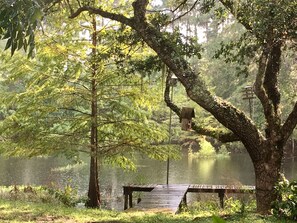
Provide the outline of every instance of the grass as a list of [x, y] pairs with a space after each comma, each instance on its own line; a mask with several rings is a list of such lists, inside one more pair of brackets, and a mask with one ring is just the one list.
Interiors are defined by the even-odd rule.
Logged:
[[[68, 201], [76, 198], [68, 191], [74, 192], [67, 187], [63, 190], [49, 189], [45, 189], [41, 187], [19, 186], [12, 186], [8, 187], [0, 187], [0, 223], [33, 223], [31, 222], [41, 223], [53, 222], [58, 223], [163, 223], [222, 223], [226, 222], [243, 223], [261, 223], [284, 222], [289, 222], [291, 221], [277, 219], [271, 216], [261, 216], [255, 213], [255, 201], [250, 197], [246, 195], [237, 199], [230, 198], [225, 200], [225, 209], [220, 209], [216, 198], [215, 200], [208, 196], [206, 200], [201, 197], [197, 200], [200, 200], [187, 207], [181, 207], [181, 213], [176, 215], [160, 213], [136, 212], [131, 211], [124, 212], [105, 210], [68, 207], [64, 204], [72, 205], [74, 203]], [[215, 216], [220, 216], [219, 220], [214, 219]]]
[[48, 222], [65, 223], [139, 223], [157, 223], [161, 222], [172, 223], [210, 223], [214, 222], [212, 216], [219, 216], [227, 222], [246, 223], [259, 223], [282, 222], [291, 222], [286, 220], [279, 220], [271, 216], [264, 217], [248, 211], [242, 214], [237, 213], [233, 213], [229, 210], [200, 210], [194, 207], [177, 215], [165, 214], [160, 214], [137, 212], [120, 212], [104, 210], [90, 209], [82, 209], [67, 207], [61, 205], [37, 202], [19, 201], [0, 199], [0, 222], [18, 223], [33, 222], [44, 223]]

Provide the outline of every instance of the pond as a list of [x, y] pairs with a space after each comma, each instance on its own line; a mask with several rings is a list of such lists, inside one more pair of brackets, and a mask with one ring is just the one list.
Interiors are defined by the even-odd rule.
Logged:
[[[80, 194], [86, 194], [88, 186], [88, 174], [89, 169], [87, 156], [82, 164], [71, 165], [71, 162], [64, 158], [35, 158], [29, 159], [11, 158], [7, 159], [0, 156], [0, 185], [8, 186], [9, 185], [50, 185], [53, 183], [62, 189], [67, 183], [76, 188]], [[250, 185], [254, 185], [254, 173], [251, 161], [247, 154], [240, 154], [232, 155], [228, 158], [206, 159], [202, 159], [192, 158], [184, 153], [180, 160], [170, 160], [170, 164], [169, 183], [196, 184], [218, 184], [237, 185], [241, 184]], [[103, 197], [105, 199], [112, 198], [107, 207], [117, 209], [123, 209], [122, 198], [122, 186], [125, 184], [137, 183], [160, 184], [166, 184], [166, 162], [162, 161], [153, 160], [139, 156], [137, 163], [137, 171], [133, 172], [129, 171], [125, 171], [119, 168], [104, 165], [100, 171], [100, 181]], [[297, 179], [297, 160], [291, 159], [284, 160], [284, 170], [285, 174], [288, 179]]]

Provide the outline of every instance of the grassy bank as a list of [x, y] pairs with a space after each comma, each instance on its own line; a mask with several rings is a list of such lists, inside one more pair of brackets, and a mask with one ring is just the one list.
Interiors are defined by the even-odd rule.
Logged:
[[[277, 219], [271, 216], [265, 217], [259, 215], [255, 213], [255, 203], [254, 198], [249, 195], [244, 195], [235, 199], [232, 196], [225, 200], [225, 209], [220, 209], [217, 197], [213, 197], [208, 196], [205, 198], [201, 197], [187, 207], [182, 207], [180, 214], [175, 215], [158, 213], [160, 214], [151, 213], [135, 212], [130, 210], [126, 212], [91, 209], [71, 207], [80, 201], [72, 189], [67, 186], [62, 190], [52, 187], [48, 188], [42, 187], [20, 186], [11, 186], [9, 187], [0, 187], [0, 223], [21, 223], [28, 222], [45, 223], [49, 222], [62, 223], [163, 223], [222, 223], [226, 222], [247, 223], [256, 223], [289, 222], [291, 221]], [[215, 220], [216, 215], [221, 219]]]
[[0, 222], [18, 223], [21, 222], [36, 222], [41, 223], [41, 222], [82, 223], [117, 223], [121, 222], [126, 223], [157, 223], [161, 222], [176, 223], [181, 223], [185, 222], [192, 223], [209, 223], [214, 222], [212, 216], [216, 215], [219, 216], [227, 222], [258, 223], [283, 222], [288, 222], [290, 221], [280, 220], [273, 217], [264, 217], [248, 211], [242, 214], [234, 213], [230, 210], [201, 210], [193, 208], [185, 211], [177, 215], [134, 212], [119, 212], [103, 210], [82, 209], [66, 207], [63, 205], [51, 204], [38, 202], [18, 201], [0, 199]]

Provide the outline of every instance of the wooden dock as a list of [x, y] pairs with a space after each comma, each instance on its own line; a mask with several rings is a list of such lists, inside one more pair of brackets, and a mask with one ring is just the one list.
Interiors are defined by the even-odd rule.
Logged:
[[136, 204], [134, 208], [132, 209], [139, 211], [166, 212], [173, 213], [173, 214], [177, 213], [182, 202], [183, 201], [185, 201], [186, 192], [187, 192], [189, 185], [182, 185], [180, 184], [176, 185], [172, 184], [170, 185], [156, 185], [151, 192], [144, 195], [141, 199], [140, 203]]
[[187, 201], [186, 196], [188, 192], [197, 193], [217, 193], [220, 201], [220, 205], [223, 209], [224, 205], [224, 199], [225, 193], [254, 193], [255, 189], [255, 186], [250, 186], [244, 185], [240, 186], [228, 185], [212, 185], [190, 184], [172, 184], [168, 185], [154, 184], [147, 185], [133, 185], [123, 186], [124, 198], [124, 210], [128, 209], [133, 207], [133, 192], [137, 191], [140, 192], [151, 192], [146, 194], [142, 197], [140, 202], [133, 208], [134, 210], [143, 211], [166, 212], [175, 213], [177, 212], [181, 203], [184, 203], [186, 206]]

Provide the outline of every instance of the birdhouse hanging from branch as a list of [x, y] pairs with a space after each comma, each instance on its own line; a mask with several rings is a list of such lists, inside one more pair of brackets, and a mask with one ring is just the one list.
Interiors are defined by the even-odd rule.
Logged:
[[185, 131], [191, 130], [192, 124], [192, 118], [195, 118], [194, 108], [187, 107], [183, 107], [181, 111], [181, 115], [180, 119], [181, 125], [181, 129]]

